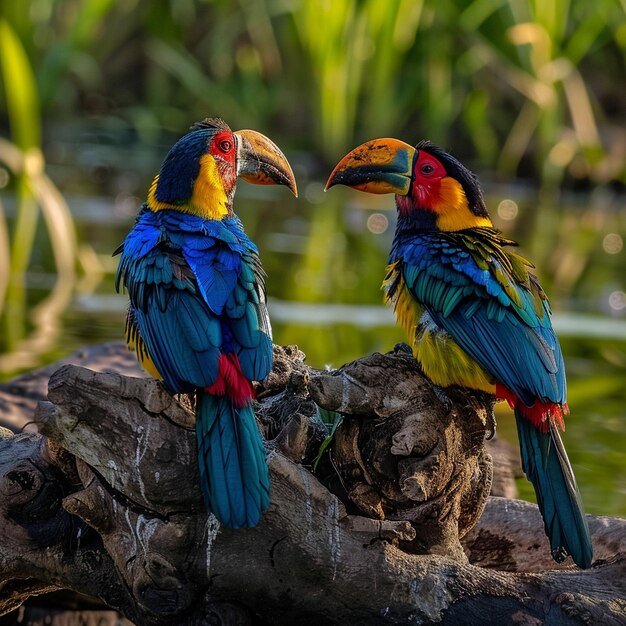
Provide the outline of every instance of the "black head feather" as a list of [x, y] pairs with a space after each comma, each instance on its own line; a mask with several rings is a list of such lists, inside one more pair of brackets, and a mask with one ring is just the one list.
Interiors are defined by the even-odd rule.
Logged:
[[423, 150], [438, 159], [446, 170], [447, 174], [459, 182], [464, 190], [470, 210], [476, 215], [483, 216], [489, 216], [486, 207], [478, 178], [475, 174], [465, 167], [462, 163], [439, 147], [426, 140], [422, 140], [415, 146], [418, 151]]
[[208, 129], [213, 130], [231, 130], [230, 128], [222, 118], [216, 117], [208, 117], [203, 120], [194, 123], [190, 128], [190, 132], [192, 131]]
[[157, 200], [175, 205], [184, 203], [193, 194], [193, 186], [200, 170], [200, 159], [207, 152], [212, 137], [218, 132], [226, 130], [230, 131], [229, 126], [220, 118], [207, 118], [192, 125], [189, 131], [171, 148], [162, 165], [155, 194]]

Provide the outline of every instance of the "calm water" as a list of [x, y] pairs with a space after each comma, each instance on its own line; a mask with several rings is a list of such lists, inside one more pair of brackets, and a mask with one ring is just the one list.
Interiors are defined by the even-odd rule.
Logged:
[[[241, 183], [235, 204], [249, 234], [258, 244], [266, 270], [275, 343], [298, 343], [313, 366], [337, 366], [373, 351], [386, 351], [405, 337], [381, 302], [380, 285], [393, 232], [394, 215], [391, 197], [374, 197], [339, 189], [324, 195], [321, 183], [309, 182], [299, 173], [301, 200], [294, 202], [284, 189], [260, 189]], [[551, 222], [542, 212], [533, 217], [533, 229], [542, 236], [529, 238], [525, 250], [543, 271], [539, 273], [556, 311], [555, 322], [561, 338], [568, 374], [570, 415], [565, 441], [589, 513], [626, 515], [626, 317], [620, 294], [624, 294], [624, 252], [607, 246], [607, 235], [615, 248], [624, 237], [624, 202], [599, 198], [597, 210], [580, 201]], [[109, 256], [132, 225], [141, 191], [150, 179], [137, 176], [121, 184], [114, 200], [72, 195], [71, 187], [66, 194], [76, 219], [80, 239], [87, 247], [84, 253], [90, 271], [53, 306], [60, 314], [42, 312], [36, 305], [45, 302], [55, 281], [43, 233], [27, 281], [27, 318], [20, 309], [5, 315], [2, 342], [4, 352], [13, 339], [12, 354], [0, 356], [1, 376], [6, 379], [21, 370], [53, 361], [84, 345], [122, 338], [126, 297], [114, 294], [113, 275], [117, 262]], [[510, 235], [523, 233], [526, 212], [532, 209], [521, 191], [512, 204], [498, 204], [507, 197], [495, 185], [492, 190], [500, 228]], [[500, 406], [499, 434], [515, 442], [513, 418]], [[532, 498], [529, 484], [521, 481], [522, 496]], [[573, 253], [567, 245], [568, 237], [578, 249]]]

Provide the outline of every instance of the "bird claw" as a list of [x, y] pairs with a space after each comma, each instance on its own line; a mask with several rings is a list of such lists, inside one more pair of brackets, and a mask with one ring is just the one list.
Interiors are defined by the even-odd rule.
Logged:
[[393, 350], [394, 354], [403, 355], [408, 355], [413, 356], [413, 351], [411, 347], [407, 343], [403, 342], [399, 342], [394, 345]]
[[435, 395], [439, 401], [443, 406], [447, 414], [451, 413], [453, 409], [453, 403], [452, 401], [445, 392], [444, 388], [437, 385], [433, 385], [432, 388]]

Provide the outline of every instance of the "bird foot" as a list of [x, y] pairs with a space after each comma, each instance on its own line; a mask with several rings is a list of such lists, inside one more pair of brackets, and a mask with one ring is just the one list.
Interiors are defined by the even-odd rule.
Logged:
[[432, 388], [437, 398], [443, 406], [447, 414], [451, 413], [453, 409], [453, 403], [442, 387], [433, 384]]
[[413, 357], [413, 351], [411, 347], [407, 343], [403, 342], [399, 342], [394, 345], [393, 349], [393, 353], [402, 356], [409, 356]]

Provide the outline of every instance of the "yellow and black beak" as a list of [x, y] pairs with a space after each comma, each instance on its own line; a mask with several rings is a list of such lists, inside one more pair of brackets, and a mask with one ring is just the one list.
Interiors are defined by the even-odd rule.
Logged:
[[369, 193], [378, 194], [394, 193], [400, 195], [406, 195], [410, 192], [414, 158], [416, 153], [416, 149], [403, 141], [391, 138], [383, 138], [369, 141], [359, 146], [346, 155], [335, 167], [326, 184], [326, 190], [335, 185], [346, 185]]
[[297, 198], [297, 188], [294, 174], [288, 161], [282, 152], [269, 138], [254, 130], [241, 130], [234, 133], [237, 138], [237, 176], [251, 183], [259, 185], [286, 185], [291, 191]]

